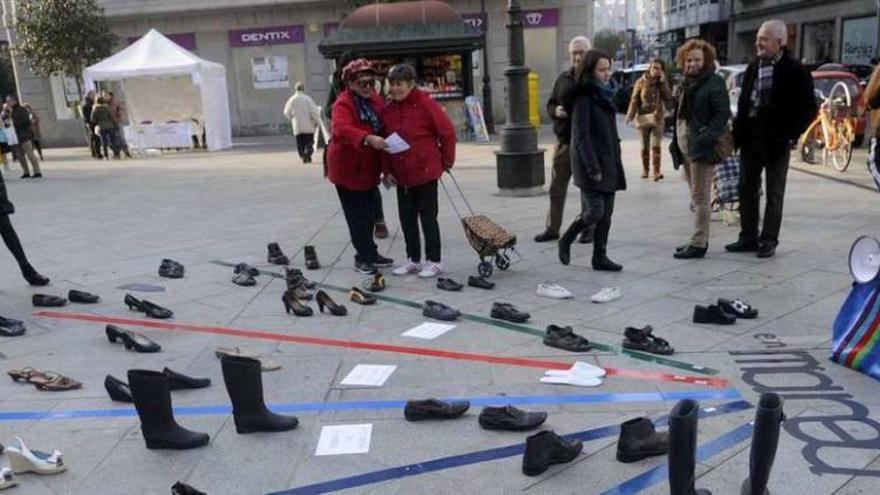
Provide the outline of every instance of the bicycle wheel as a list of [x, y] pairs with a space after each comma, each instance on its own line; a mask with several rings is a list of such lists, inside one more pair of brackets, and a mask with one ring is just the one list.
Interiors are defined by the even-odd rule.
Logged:
[[799, 147], [801, 159], [803, 162], [814, 165], [818, 163], [818, 151], [823, 148], [823, 146], [820, 138], [821, 134], [818, 122], [814, 122], [803, 135], [800, 142]]
[[833, 149], [828, 150], [829, 156], [827, 157], [826, 164], [830, 164], [836, 171], [843, 172], [847, 169], [851, 161], [853, 150], [853, 137], [851, 129], [846, 122], [838, 123], [834, 126], [833, 131], [836, 137]]

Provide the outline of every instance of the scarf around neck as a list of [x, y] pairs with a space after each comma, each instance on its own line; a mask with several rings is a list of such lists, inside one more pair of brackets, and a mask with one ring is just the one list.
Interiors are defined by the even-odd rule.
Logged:
[[382, 126], [378, 116], [371, 105], [369, 98], [364, 98], [356, 93], [352, 92], [360, 121], [369, 124], [372, 129], [373, 133], [377, 135], [381, 134]]

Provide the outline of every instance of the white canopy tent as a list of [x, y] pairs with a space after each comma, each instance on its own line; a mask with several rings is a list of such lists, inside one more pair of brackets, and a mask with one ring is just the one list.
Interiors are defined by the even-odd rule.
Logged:
[[119, 81], [124, 91], [129, 120], [134, 123], [179, 121], [184, 122], [195, 118], [204, 126], [207, 146], [210, 151], [225, 149], [232, 146], [231, 127], [225, 66], [202, 59], [181, 47], [154, 29], [131, 45], [112, 56], [85, 69], [82, 75], [86, 88], [94, 88], [95, 83], [101, 81]]

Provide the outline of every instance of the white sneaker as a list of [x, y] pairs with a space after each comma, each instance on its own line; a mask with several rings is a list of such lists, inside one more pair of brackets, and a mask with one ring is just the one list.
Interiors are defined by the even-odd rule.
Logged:
[[404, 264], [399, 266], [393, 270], [392, 274], [401, 276], [420, 272], [422, 266], [418, 263], [409, 260]]
[[604, 288], [600, 291], [592, 296], [591, 299], [594, 303], [605, 303], [621, 298], [621, 292], [619, 287], [611, 287], [609, 288]]
[[537, 288], [537, 295], [557, 299], [564, 299], [573, 298], [572, 293], [560, 285], [548, 282], [544, 282], [539, 284]]
[[419, 278], [432, 278], [442, 273], [442, 267], [440, 263], [428, 262], [418, 274]]

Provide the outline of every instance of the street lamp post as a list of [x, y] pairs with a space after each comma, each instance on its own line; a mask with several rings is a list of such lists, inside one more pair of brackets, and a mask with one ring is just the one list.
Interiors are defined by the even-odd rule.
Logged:
[[482, 40], [483, 45], [482, 54], [482, 66], [483, 68], [482, 85], [483, 114], [487, 133], [491, 134], [495, 134], [493, 105], [491, 83], [488, 48], [488, 16], [486, 11], [485, 0], [481, 0], [481, 18]]
[[519, 0], [508, 0], [508, 50], [509, 62], [504, 72], [507, 82], [507, 96], [506, 121], [500, 132], [501, 148], [496, 154], [497, 183], [500, 195], [511, 196], [531, 196], [543, 193], [544, 175], [544, 150], [537, 148], [537, 132], [529, 121], [528, 68], [524, 65], [525, 53], [523, 29]]

